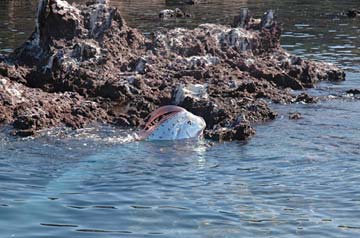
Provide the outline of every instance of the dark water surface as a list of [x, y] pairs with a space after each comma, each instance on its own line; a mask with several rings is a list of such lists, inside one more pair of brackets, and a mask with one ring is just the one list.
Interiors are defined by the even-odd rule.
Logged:
[[[360, 20], [346, 19], [340, 12], [360, 4], [358, 0], [340, 1], [296, 1], [284, 0], [214, 1], [187, 8], [195, 17], [191, 20], [161, 22], [156, 20], [159, 9], [176, 7], [165, 5], [164, 1], [151, 0], [135, 1], [112, 1], [111, 3], [119, 7], [129, 24], [148, 32], [164, 27], [186, 26], [192, 27], [205, 22], [229, 23], [240, 7], [247, 6], [260, 16], [266, 9], [271, 8], [277, 11], [278, 19], [284, 23], [283, 45], [288, 51], [304, 57], [337, 63], [347, 70], [347, 81], [339, 84], [322, 83], [308, 93], [329, 98], [313, 105], [272, 105], [279, 114], [277, 121], [257, 126], [257, 135], [247, 143], [230, 143], [209, 145], [208, 141], [163, 142], [159, 143], [141, 142], [124, 143], [127, 139], [123, 132], [110, 128], [90, 128], [71, 133], [51, 132], [35, 139], [18, 139], [7, 136], [8, 128], [3, 128], [0, 134], [0, 237], [52, 237], [282, 237], [360, 237], [360, 102], [350, 95], [344, 94], [347, 89], [360, 87]], [[36, 1], [0, 1], [0, 53], [7, 53], [23, 42], [34, 28], [33, 17]], [[305, 119], [290, 122], [288, 112], [301, 112]], [[331, 99], [334, 95], [343, 95], [342, 99]]]

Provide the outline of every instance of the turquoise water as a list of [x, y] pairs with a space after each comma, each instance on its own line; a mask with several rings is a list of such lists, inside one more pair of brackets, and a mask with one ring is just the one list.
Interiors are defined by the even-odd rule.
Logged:
[[[192, 26], [200, 22], [210, 21], [215, 22], [229, 21], [241, 5], [248, 5], [258, 12], [271, 7], [278, 10], [280, 20], [284, 21], [283, 46], [290, 51], [307, 58], [326, 60], [337, 63], [347, 70], [347, 81], [337, 84], [323, 83], [307, 92], [324, 98], [317, 104], [271, 105], [280, 115], [275, 121], [257, 126], [257, 136], [245, 143], [216, 143], [208, 141], [155, 142], [136, 142], [126, 143], [126, 132], [111, 127], [91, 127], [75, 132], [59, 130], [47, 132], [35, 139], [21, 139], [8, 136], [9, 128], [2, 128], [0, 134], [0, 237], [52, 237], [255, 237], [360, 237], [360, 101], [352, 96], [344, 94], [347, 89], [360, 87], [360, 21], [346, 19], [337, 13], [343, 9], [355, 6], [357, 1], [323, 1], [318, 3], [313, 1], [248, 1], [214, 1], [191, 9], [196, 18], [189, 22], [173, 21], [160, 23], [155, 21], [157, 10], [165, 6], [159, 1], [146, 1], [141, 4], [134, 1], [118, 1], [113, 3], [123, 9], [127, 6], [128, 11], [124, 13], [130, 24], [139, 26], [146, 31], [150, 31], [162, 25], [169, 27], [184, 24]], [[23, 29], [22, 21], [32, 16], [23, 4], [15, 5], [13, 18], [0, 14], [4, 21], [0, 21], [0, 47], [3, 53], [9, 51], [25, 38], [32, 28], [31, 24]], [[296, 121], [288, 120], [288, 112], [300, 112], [304, 118]], [[0, 2], [0, 11], [10, 11], [6, 2]], [[17, 32], [4, 27], [4, 23], [12, 24]], [[341, 95], [337, 100], [330, 98]]]

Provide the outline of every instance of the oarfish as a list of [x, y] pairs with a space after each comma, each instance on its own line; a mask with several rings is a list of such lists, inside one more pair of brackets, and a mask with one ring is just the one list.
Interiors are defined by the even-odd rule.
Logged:
[[171, 105], [167, 105], [159, 108], [150, 114], [148, 120], [146, 124], [139, 134], [140, 139], [149, 140], [177, 140], [195, 138], [199, 138], [202, 134], [206, 126], [205, 120], [201, 117], [195, 115], [188, 111], [183, 108], [177, 106]]

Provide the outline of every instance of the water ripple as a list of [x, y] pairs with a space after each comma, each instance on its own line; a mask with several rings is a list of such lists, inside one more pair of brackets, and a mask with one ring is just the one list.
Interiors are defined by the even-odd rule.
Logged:
[[[191, 22], [161, 22], [156, 20], [159, 9], [173, 7], [157, 0], [133, 1], [113, 1], [131, 25], [138, 26], [148, 32], [161, 27], [194, 26], [205, 21], [220, 23], [229, 23], [242, 6], [249, 6], [259, 17], [270, 5], [277, 10], [279, 19], [284, 22], [283, 48], [311, 59], [322, 60], [339, 64], [347, 70], [347, 81], [343, 83], [323, 83], [306, 92], [314, 95], [327, 98], [314, 105], [300, 104], [285, 106], [272, 104], [273, 109], [280, 113], [278, 119], [271, 123], [257, 126], [257, 136], [246, 143], [210, 143], [206, 141], [158, 142], [130, 142], [131, 131], [123, 131], [107, 126], [96, 126], [73, 132], [61, 128], [43, 132], [42, 136], [26, 139], [9, 137], [9, 128], [0, 128], [0, 219], [1, 235], [5, 237], [115, 237], [119, 236], [134, 237], [260, 237], [359, 237], [360, 198], [360, 140], [359, 101], [353, 97], [332, 100], [329, 96], [344, 95], [346, 90], [359, 87], [360, 71], [359, 26], [338, 14], [339, 10], [357, 5], [357, 0], [320, 2], [280, 1], [214, 1], [189, 8], [195, 17]], [[32, 13], [28, 4], [20, 4], [24, 1], [2, 1], [0, 7], [0, 40], [1, 52], [9, 51], [25, 39], [32, 29]], [[299, 111], [304, 119], [297, 121], [288, 120], [289, 111]], [[12, 11], [21, 19], [14, 18]]]

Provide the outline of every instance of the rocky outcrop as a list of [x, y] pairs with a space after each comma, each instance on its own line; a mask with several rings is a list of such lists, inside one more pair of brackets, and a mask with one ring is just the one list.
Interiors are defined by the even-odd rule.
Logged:
[[15, 82], [5, 78], [0, 78], [0, 97], [1, 101], [0, 108], [1, 109], [0, 122], [11, 122], [15, 130], [14, 132], [18, 135], [24, 136], [33, 135], [35, 131], [41, 130], [45, 127], [54, 127], [61, 124], [75, 128], [79, 128], [94, 121], [100, 121], [104, 122], [108, 121], [108, 114], [96, 101], [88, 101], [77, 93], [72, 92], [56, 93], [48, 93], [38, 89], [27, 87], [20, 83]]
[[41, 129], [63, 125], [77, 128], [96, 121], [111, 123], [124, 127], [140, 127], [147, 115], [159, 106], [170, 104], [179, 105], [196, 115], [203, 117], [207, 124], [205, 135], [209, 138], [221, 140], [244, 140], [255, 134], [252, 125], [276, 118], [276, 113], [269, 108], [267, 101], [278, 103], [305, 102], [315, 102], [314, 98], [306, 94], [297, 96], [291, 94], [291, 89], [298, 90], [312, 87], [321, 80], [344, 81], [345, 73], [334, 65], [305, 60], [284, 51], [280, 46], [281, 29], [270, 10], [261, 20], [253, 19], [247, 10], [246, 17], [238, 17], [239, 25], [234, 20], [234, 27], [211, 24], [204, 24], [192, 30], [180, 28], [155, 32], [150, 38], [146, 38], [137, 30], [128, 26], [117, 9], [110, 7], [105, 0], [90, 1], [85, 5], [73, 5], [61, 0], [41, 0], [38, 9], [35, 31], [27, 41], [10, 55], [0, 58], [0, 108], [1, 112], [0, 121], [12, 124], [18, 135], [30, 135]]

